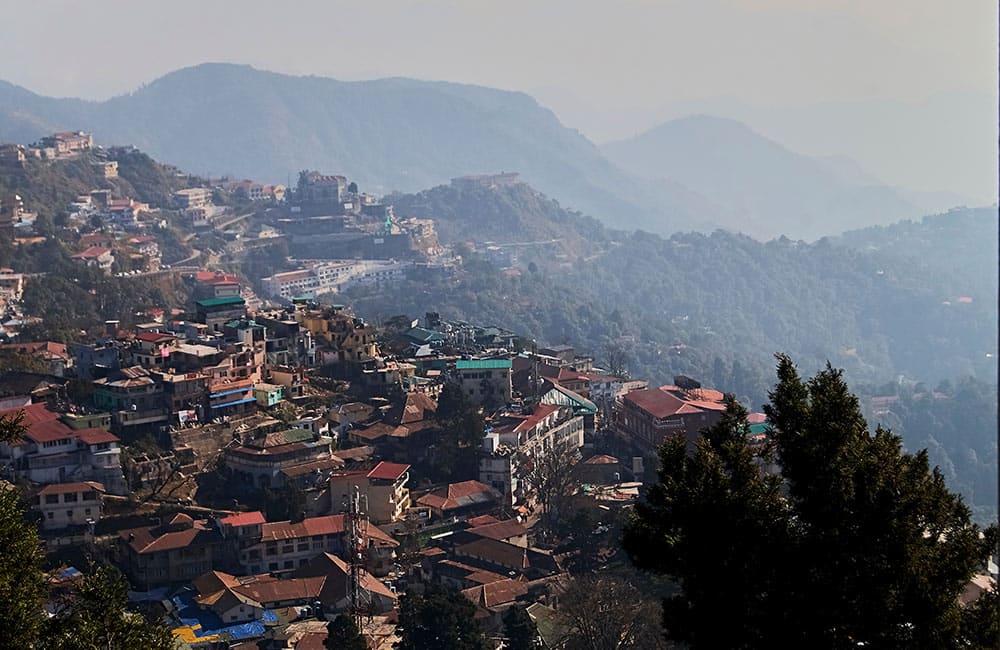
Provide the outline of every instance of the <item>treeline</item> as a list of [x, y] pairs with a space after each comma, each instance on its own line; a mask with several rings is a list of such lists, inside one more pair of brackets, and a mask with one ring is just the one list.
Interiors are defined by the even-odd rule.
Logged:
[[927, 448], [931, 464], [938, 466], [952, 490], [962, 495], [970, 506], [975, 520], [981, 523], [996, 520], [998, 499], [997, 392], [995, 385], [972, 378], [966, 378], [957, 382], [942, 381], [933, 389], [923, 385], [894, 385], [871, 391], [878, 396], [867, 400], [866, 416], [869, 421], [889, 427], [902, 436], [907, 449], [914, 451]]

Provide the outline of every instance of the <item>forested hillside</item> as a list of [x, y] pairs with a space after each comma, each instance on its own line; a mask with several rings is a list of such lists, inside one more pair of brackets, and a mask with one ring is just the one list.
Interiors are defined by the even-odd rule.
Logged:
[[[44, 316], [44, 325], [28, 325], [23, 332], [24, 339], [41, 338], [67, 342], [75, 339], [80, 330], [99, 326], [106, 320], [123, 320], [126, 325], [142, 316], [141, 311], [152, 308], [183, 307], [189, 290], [179, 278], [169, 275], [146, 277], [109, 277], [97, 269], [84, 267], [72, 260], [72, 233], [63, 229], [69, 205], [78, 196], [94, 189], [110, 189], [117, 197], [128, 197], [150, 204], [152, 208], [169, 207], [173, 191], [198, 184], [200, 180], [157, 162], [144, 153], [130, 148], [117, 148], [94, 152], [74, 158], [50, 162], [28, 160], [22, 168], [0, 167], [0, 197], [21, 196], [27, 209], [38, 214], [34, 229], [45, 237], [45, 241], [33, 244], [17, 244], [9, 238], [0, 238], [0, 266], [35, 275], [26, 284], [22, 306], [28, 316]], [[180, 242], [176, 232], [169, 228], [157, 230], [166, 262], [188, 254], [190, 247]], [[119, 177], [105, 179], [93, 163], [105, 160], [117, 160]]]
[[[541, 199], [528, 200], [525, 189], [496, 189], [472, 194], [437, 188], [417, 195], [394, 197], [398, 215], [438, 216], [443, 241], [462, 241], [479, 232], [498, 241], [544, 238], [562, 229], [571, 245], [556, 249], [523, 248], [516, 267], [503, 271], [474, 253], [456, 278], [353, 291], [344, 297], [368, 317], [385, 318], [401, 313], [414, 317], [437, 310], [445, 317], [501, 325], [545, 343], [568, 343], [604, 361], [607, 349], [624, 347], [632, 375], [665, 384], [677, 373], [697, 377], [708, 385], [732, 392], [754, 408], [765, 402], [772, 381], [774, 352], [789, 352], [811, 373], [828, 362], [845, 369], [851, 383], [869, 385], [955, 382], [971, 375], [992, 386], [996, 373], [996, 292], [996, 212], [989, 210], [964, 210], [806, 244], [782, 238], [765, 243], [730, 233], [679, 233], [667, 238], [641, 232], [629, 234], [609, 231]], [[950, 474], [955, 486], [979, 507], [989, 508], [982, 486], [988, 479], [989, 440], [996, 440], [995, 422], [983, 419], [969, 433], [977, 442], [962, 442], [942, 428], [936, 461], [960, 468]], [[909, 447], [932, 446], [929, 431], [911, 419], [898, 423]], [[975, 398], [979, 412], [991, 412], [989, 404]], [[579, 249], [583, 232], [595, 242]]]

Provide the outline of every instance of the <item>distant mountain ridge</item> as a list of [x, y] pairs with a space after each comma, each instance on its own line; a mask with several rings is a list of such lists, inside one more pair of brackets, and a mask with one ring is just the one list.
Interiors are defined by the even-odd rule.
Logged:
[[[613, 228], [639, 229], [666, 234], [678, 231], [724, 228], [763, 238], [784, 234], [794, 238], [812, 238], [923, 213], [891, 190], [877, 185], [836, 193], [825, 180], [838, 175], [814, 160], [791, 179], [822, 179], [801, 184], [781, 180], [788, 164], [770, 174], [769, 169], [793, 153], [777, 156], [765, 146], [750, 147], [743, 159], [726, 161], [724, 153], [738, 151], [745, 135], [714, 121], [673, 140], [684, 144], [666, 164], [652, 156], [638, 170], [627, 150], [612, 144], [603, 151], [526, 94], [469, 85], [398, 78], [347, 82], [321, 77], [295, 77], [232, 64], [204, 64], [172, 72], [126, 95], [99, 102], [45, 97], [0, 81], [0, 141], [29, 142], [55, 130], [84, 129], [93, 132], [99, 144], [133, 144], [157, 158], [201, 175], [249, 177], [268, 182], [287, 182], [305, 168], [345, 174], [371, 192], [416, 191], [468, 174], [518, 171], [526, 181], [565, 206], [591, 214]], [[753, 180], [755, 170], [765, 191], [755, 191], [704, 176], [716, 167], [736, 179]], [[796, 197], [766, 199], [761, 194], [791, 193]], [[690, 169], [675, 162], [690, 159]]]
[[669, 121], [632, 138], [600, 147], [612, 161], [628, 171], [651, 179], [669, 178], [725, 206], [739, 217], [737, 230], [765, 237], [784, 235], [811, 239], [845, 230], [920, 216], [924, 211], [892, 188], [888, 187], [844, 157], [818, 159], [795, 153], [734, 120], [698, 115]]
[[721, 211], [713, 203], [673, 182], [649, 182], [625, 173], [606, 160], [594, 145], [576, 132], [561, 125], [553, 114], [527, 95], [475, 86], [397, 78], [350, 82], [318, 77], [294, 77], [231, 64], [205, 64], [173, 72], [127, 95], [100, 102], [44, 98], [9, 84], [0, 85], [0, 141], [31, 141], [53, 130], [81, 128], [92, 131], [100, 144], [133, 144], [156, 157], [200, 174], [244, 176], [281, 183], [306, 167], [349, 176], [371, 192], [414, 191], [466, 174], [518, 171], [530, 182], [573, 207], [604, 218], [610, 225], [667, 232], [681, 228], [710, 228], [722, 223], [713, 217]]

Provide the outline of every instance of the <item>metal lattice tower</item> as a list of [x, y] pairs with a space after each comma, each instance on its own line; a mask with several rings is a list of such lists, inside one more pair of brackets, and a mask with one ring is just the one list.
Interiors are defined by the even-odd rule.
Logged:
[[345, 527], [347, 535], [347, 548], [348, 562], [347, 589], [349, 600], [350, 613], [359, 630], [362, 630], [363, 620], [366, 616], [370, 617], [372, 609], [368, 592], [363, 588], [362, 578], [366, 568], [368, 541], [367, 496], [361, 495], [358, 486], [353, 486], [353, 491], [348, 497], [347, 512], [345, 516]]

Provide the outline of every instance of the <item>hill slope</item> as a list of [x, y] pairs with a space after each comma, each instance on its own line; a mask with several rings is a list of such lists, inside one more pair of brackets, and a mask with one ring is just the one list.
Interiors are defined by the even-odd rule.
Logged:
[[734, 213], [734, 220], [727, 224], [731, 229], [765, 237], [782, 235], [810, 239], [872, 224], [887, 223], [918, 215], [922, 212], [897, 192], [867, 175], [846, 159], [816, 159], [795, 153], [756, 133], [740, 122], [707, 116], [694, 116], [670, 121], [630, 139], [604, 145], [601, 150], [614, 162], [631, 173], [652, 178], [669, 178], [724, 205]]
[[397, 79], [351, 82], [315, 77], [293, 77], [230, 64], [205, 64], [173, 72], [132, 93], [101, 102], [43, 98], [11, 84], [0, 84], [0, 141], [28, 142], [57, 129], [87, 129], [102, 143], [133, 144], [158, 158], [200, 174], [247, 176], [271, 182], [285, 182], [303, 168], [346, 174], [371, 192], [412, 191], [467, 174], [518, 171], [529, 182], [566, 204], [598, 216], [615, 227], [639, 227], [658, 232], [717, 226], [722, 210], [710, 201], [672, 181], [639, 179], [612, 165], [593, 144], [577, 132], [561, 125], [553, 114], [525, 94], [457, 84]]

